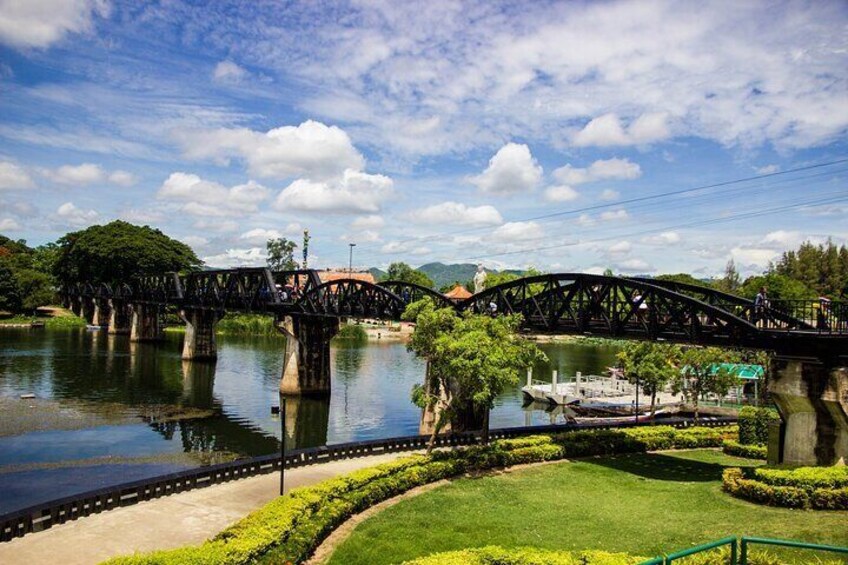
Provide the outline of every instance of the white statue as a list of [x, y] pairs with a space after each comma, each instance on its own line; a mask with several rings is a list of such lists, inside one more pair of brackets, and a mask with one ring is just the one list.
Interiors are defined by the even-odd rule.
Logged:
[[479, 293], [485, 289], [485, 282], [487, 278], [487, 273], [486, 273], [482, 264], [477, 266], [477, 271], [473, 278], [474, 288], [474, 294]]

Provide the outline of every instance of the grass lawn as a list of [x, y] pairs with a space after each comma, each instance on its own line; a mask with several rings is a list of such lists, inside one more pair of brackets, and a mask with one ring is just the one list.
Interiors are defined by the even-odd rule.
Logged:
[[334, 552], [329, 563], [340, 565], [394, 563], [440, 551], [495, 544], [506, 547], [525, 546], [565, 550], [600, 549], [652, 556], [731, 535], [754, 535], [848, 546], [848, 512], [805, 511], [766, 507], [732, 498], [721, 491], [721, 474], [724, 467], [757, 465], [755, 461], [728, 456], [714, 450], [694, 450], [587, 459], [540, 466], [500, 475], [460, 479], [427, 493], [402, 501], [360, 524], [349, 538]]

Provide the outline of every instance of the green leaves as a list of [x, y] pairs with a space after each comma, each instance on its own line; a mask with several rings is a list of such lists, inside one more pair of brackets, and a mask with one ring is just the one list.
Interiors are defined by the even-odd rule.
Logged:
[[293, 256], [294, 250], [297, 246], [295, 243], [285, 238], [278, 238], [274, 239], [269, 239], [266, 244], [267, 256], [267, 265], [273, 271], [282, 271], [295, 270], [299, 267]]
[[434, 282], [424, 273], [413, 268], [407, 264], [402, 262], [395, 262], [390, 265], [384, 280], [398, 281], [416, 284], [428, 288], [433, 288]]

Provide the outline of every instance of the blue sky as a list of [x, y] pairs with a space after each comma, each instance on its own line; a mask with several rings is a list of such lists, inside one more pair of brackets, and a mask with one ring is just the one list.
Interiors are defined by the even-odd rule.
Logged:
[[536, 267], [543, 270], [595, 272], [610, 267], [623, 274], [689, 271], [704, 276], [719, 273], [731, 257], [745, 274], [760, 271], [781, 252], [805, 240], [847, 242], [848, 210], [848, 6], [843, 2], [349, 2], [158, 2], [91, 0], [0, 0], [0, 233], [39, 245], [72, 230], [118, 218], [155, 227], [190, 244], [212, 266], [262, 265], [267, 237], [300, 238], [305, 227], [310, 233], [313, 266], [347, 265], [349, 242], [356, 242], [355, 265], [384, 266], [391, 262], [480, 262], [491, 267]]

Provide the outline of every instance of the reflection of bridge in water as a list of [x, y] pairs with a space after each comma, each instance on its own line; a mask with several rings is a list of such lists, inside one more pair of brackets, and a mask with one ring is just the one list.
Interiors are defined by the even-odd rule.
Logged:
[[[827, 301], [772, 301], [766, 308], [756, 309], [751, 301], [707, 288], [675, 282], [581, 274], [552, 274], [520, 279], [488, 289], [456, 304], [433, 290], [402, 282], [369, 283], [348, 278], [321, 284], [314, 270], [275, 272], [260, 268], [173, 274], [142, 278], [114, 285], [77, 284], [62, 290], [67, 306], [96, 324], [108, 320], [109, 332], [129, 332], [135, 341], [154, 340], [160, 336], [162, 312], [176, 310], [187, 325], [182, 357], [190, 360], [216, 357], [214, 327], [227, 311], [273, 314], [277, 326], [287, 337], [281, 392], [289, 394], [328, 394], [330, 385], [329, 340], [338, 330], [340, 317], [398, 320], [407, 304], [426, 295], [439, 305], [469, 312], [522, 315], [522, 330], [539, 333], [587, 335], [769, 350], [778, 354], [777, 370], [769, 388], [785, 420], [783, 459], [787, 462], [831, 463], [848, 456], [848, 304]], [[277, 284], [293, 292], [279, 293]]]

